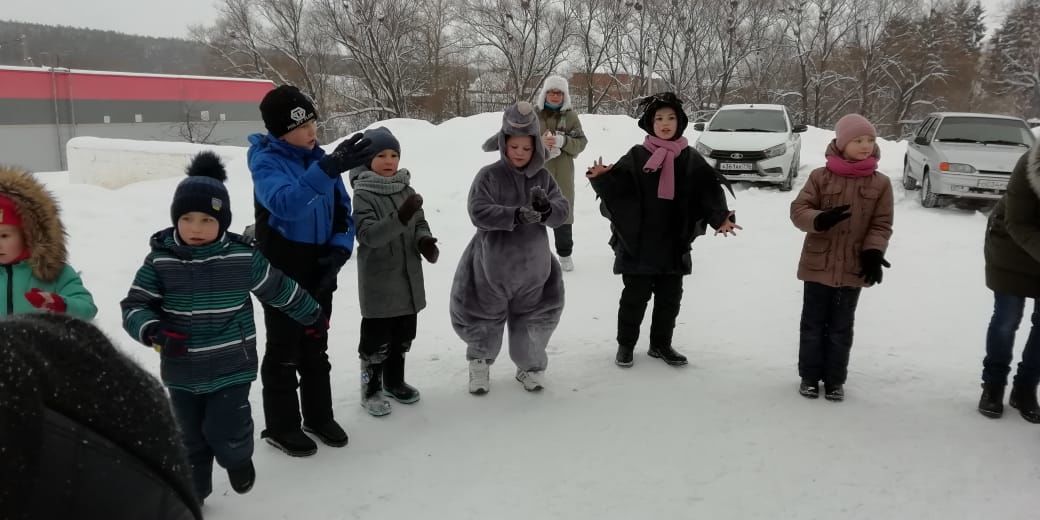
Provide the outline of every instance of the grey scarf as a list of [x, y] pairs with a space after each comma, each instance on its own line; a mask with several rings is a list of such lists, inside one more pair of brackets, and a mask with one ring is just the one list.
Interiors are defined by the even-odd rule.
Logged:
[[364, 167], [351, 170], [349, 177], [352, 188], [356, 191], [367, 191], [379, 194], [388, 195], [398, 193], [410, 185], [410, 175], [409, 171], [405, 169], [400, 169], [395, 175], [388, 177], [384, 177]]

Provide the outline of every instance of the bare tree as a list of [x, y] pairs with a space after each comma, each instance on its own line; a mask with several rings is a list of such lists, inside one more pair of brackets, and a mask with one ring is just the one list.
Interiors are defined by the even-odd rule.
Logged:
[[1000, 87], [1000, 93], [1020, 98], [1023, 111], [1032, 117], [1040, 116], [1040, 25], [1037, 21], [1040, 17], [1040, 0], [1017, 0], [1008, 13], [1003, 25], [994, 36], [992, 59], [997, 78], [994, 82]]
[[[585, 111], [594, 114], [612, 90], [619, 93], [621, 86], [615, 77], [619, 65], [618, 46], [624, 19], [633, 7], [617, 0], [574, 0], [570, 5], [572, 18], [576, 20], [577, 30], [576, 44], [581, 59], [580, 72], [584, 73], [584, 78], [579, 84], [573, 85], [572, 91], [579, 91], [585, 102]], [[602, 72], [611, 72], [612, 81], [607, 86], [596, 80]]]
[[[403, 117], [409, 114], [411, 97], [422, 91], [427, 82], [418, 66], [423, 53], [418, 11], [414, 10], [414, 3], [406, 0], [355, 0], [341, 2], [337, 0], [316, 0], [317, 20], [324, 34], [346, 50], [350, 65], [367, 88], [369, 96], [388, 113]], [[359, 105], [372, 105], [361, 101]]]

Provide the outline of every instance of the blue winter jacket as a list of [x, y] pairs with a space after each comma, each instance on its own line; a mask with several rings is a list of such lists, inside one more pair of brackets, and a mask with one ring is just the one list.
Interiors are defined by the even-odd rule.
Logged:
[[[270, 212], [268, 225], [286, 239], [306, 244], [327, 245], [353, 251], [355, 228], [351, 214], [351, 202], [342, 178], [331, 179], [319, 166], [319, 160], [325, 156], [325, 151], [318, 146], [311, 150], [301, 148], [265, 134], [254, 134], [249, 136], [248, 164], [253, 177], [255, 200]], [[345, 225], [336, 225], [334, 218], [338, 212], [346, 220]], [[335, 210], [337, 192], [341, 209], [340, 213]], [[337, 228], [347, 230], [337, 232]]]

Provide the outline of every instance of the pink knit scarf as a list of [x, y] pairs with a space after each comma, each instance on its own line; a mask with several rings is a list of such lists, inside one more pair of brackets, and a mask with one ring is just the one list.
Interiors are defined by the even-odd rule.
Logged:
[[658, 199], [673, 200], [675, 195], [675, 180], [674, 163], [676, 158], [688, 145], [688, 140], [684, 137], [674, 140], [665, 140], [649, 134], [645, 139], [643, 145], [652, 155], [643, 167], [644, 172], [652, 172], [660, 169], [661, 173], [658, 188]]
[[844, 158], [836, 149], [836, 145], [832, 142], [828, 147], [826, 154], [826, 168], [837, 175], [844, 177], [857, 178], [870, 176], [876, 171], [879, 160], [879, 152], [876, 146], [873, 155], [862, 160], [858, 161], [851, 161]]

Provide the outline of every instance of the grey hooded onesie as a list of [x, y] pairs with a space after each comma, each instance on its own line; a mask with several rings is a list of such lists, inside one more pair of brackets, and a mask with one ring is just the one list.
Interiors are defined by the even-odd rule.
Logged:
[[[554, 228], [563, 224], [569, 217], [569, 204], [544, 166], [545, 151], [540, 138], [540, 129], [536, 113], [530, 103], [520, 102], [505, 109], [501, 131], [484, 145], [485, 151], [500, 150], [500, 160], [482, 168], [475, 177], [468, 198], [468, 211], [477, 231], [460, 258], [451, 290], [450, 314], [455, 331], [467, 345], [467, 359], [482, 359], [493, 362], [501, 350], [504, 328], [508, 322], [510, 356], [519, 369], [526, 371], [543, 371], [547, 364], [546, 346], [559, 321], [564, 305], [564, 289], [560, 265], [551, 252], [546, 227]], [[517, 209], [522, 206], [530, 207], [530, 190], [540, 186], [548, 196], [552, 212], [540, 223], [518, 224], [516, 217]], [[506, 154], [507, 136], [531, 135], [534, 146], [531, 162], [519, 170], [510, 164]]]

